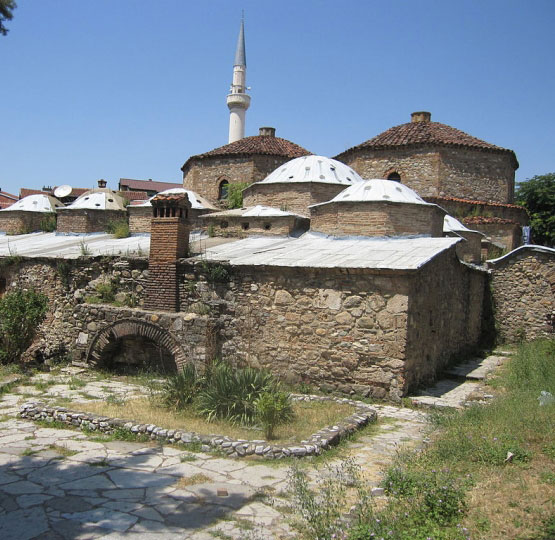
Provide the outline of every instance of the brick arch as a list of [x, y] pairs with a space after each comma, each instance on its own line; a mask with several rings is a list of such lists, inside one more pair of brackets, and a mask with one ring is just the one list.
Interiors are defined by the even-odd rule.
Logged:
[[389, 175], [393, 173], [397, 173], [400, 176], [401, 180], [399, 181], [403, 182], [405, 178], [405, 172], [399, 167], [390, 167], [390, 168], [386, 170], [383, 174], [383, 179], [387, 179]]
[[188, 362], [188, 358], [180, 344], [177, 341], [169, 332], [160, 326], [140, 319], [128, 318], [119, 320], [105, 327], [96, 333], [87, 351], [86, 358], [86, 363], [96, 364], [100, 364], [103, 353], [108, 345], [119, 339], [130, 336], [138, 336], [146, 338], [163, 347], [172, 354], [177, 367], [183, 366]]

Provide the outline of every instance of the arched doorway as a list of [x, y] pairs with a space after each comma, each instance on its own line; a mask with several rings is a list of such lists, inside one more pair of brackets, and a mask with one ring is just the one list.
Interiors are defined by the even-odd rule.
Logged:
[[150, 370], [165, 373], [175, 373], [179, 367], [187, 362], [187, 356], [178, 342], [165, 330], [158, 325], [137, 319], [122, 319], [105, 327], [95, 335], [87, 352], [86, 361], [96, 366], [120, 372], [128, 372]]

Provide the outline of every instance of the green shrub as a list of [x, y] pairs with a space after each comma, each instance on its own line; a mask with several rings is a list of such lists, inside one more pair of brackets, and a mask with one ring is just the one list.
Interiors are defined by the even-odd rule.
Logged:
[[262, 424], [265, 432], [265, 437], [269, 440], [273, 438], [275, 428], [280, 425], [291, 421], [294, 415], [290, 395], [285, 392], [278, 390], [269, 390], [262, 393], [255, 402], [256, 416], [257, 420]]
[[116, 221], [110, 221], [107, 225], [106, 230], [109, 234], [113, 234], [117, 239], [126, 238], [130, 236], [130, 231], [128, 222], [124, 219]]
[[161, 391], [162, 401], [164, 405], [176, 410], [180, 410], [192, 403], [202, 383], [201, 379], [198, 375], [195, 367], [191, 362], [182, 367], [181, 371], [169, 377], [164, 384]]
[[232, 183], [228, 185], [227, 205], [229, 209], [234, 209], [243, 207], [243, 190], [251, 184], [247, 182], [239, 182], [237, 183]]
[[52, 232], [56, 230], [57, 223], [56, 218], [56, 214], [50, 213], [45, 215], [42, 219], [40, 223], [40, 230], [46, 232]]
[[204, 272], [208, 281], [213, 283], [216, 282], [221, 282], [221, 283], [230, 281], [230, 273], [224, 266], [219, 263], [210, 263], [203, 261], [201, 265]]
[[18, 361], [26, 348], [30, 345], [36, 329], [43, 320], [46, 314], [48, 306], [48, 299], [44, 294], [38, 293], [33, 290], [18, 290], [8, 293], [0, 299], [0, 363], [9, 363]]
[[255, 402], [263, 392], [272, 387], [275, 383], [271, 374], [248, 367], [241, 369], [234, 369], [226, 363], [217, 363], [206, 376], [206, 386], [199, 393], [197, 402], [199, 411], [209, 420], [216, 419], [225, 419], [233, 423], [252, 425], [256, 418], [256, 411]]
[[100, 283], [96, 285], [95, 289], [98, 297], [102, 302], [109, 303], [113, 302], [115, 299], [115, 295], [116, 293], [114, 284], [110, 282], [103, 282], [105, 283]]

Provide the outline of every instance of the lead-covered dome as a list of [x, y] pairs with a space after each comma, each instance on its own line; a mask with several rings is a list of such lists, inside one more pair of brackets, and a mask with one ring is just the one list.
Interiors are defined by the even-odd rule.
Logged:
[[57, 207], [63, 207], [63, 204], [58, 199], [46, 194], [36, 194], [34, 195], [30, 195], [18, 201], [7, 208], [0, 210], [3, 211], [27, 211], [48, 213], [51, 212], [55, 212]]
[[72, 204], [66, 208], [71, 209], [115, 210], [125, 210], [125, 202], [123, 198], [107, 188], [97, 188], [86, 192], [75, 200]]
[[362, 182], [362, 178], [350, 167], [336, 160], [324, 156], [312, 155], [295, 158], [287, 162], [275, 170], [263, 180], [259, 183], [269, 184], [274, 183], [297, 183], [314, 182], [345, 185], [346, 186], [351, 185], [358, 182]]

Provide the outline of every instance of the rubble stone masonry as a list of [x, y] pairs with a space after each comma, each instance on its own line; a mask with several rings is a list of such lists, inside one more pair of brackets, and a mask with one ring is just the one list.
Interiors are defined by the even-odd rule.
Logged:
[[10, 235], [24, 234], [40, 230], [42, 221], [45, 217], [55, 214], [17, 210], [12, 210], [10, 211], [5, 211], [0, 213], [0, 231]]

